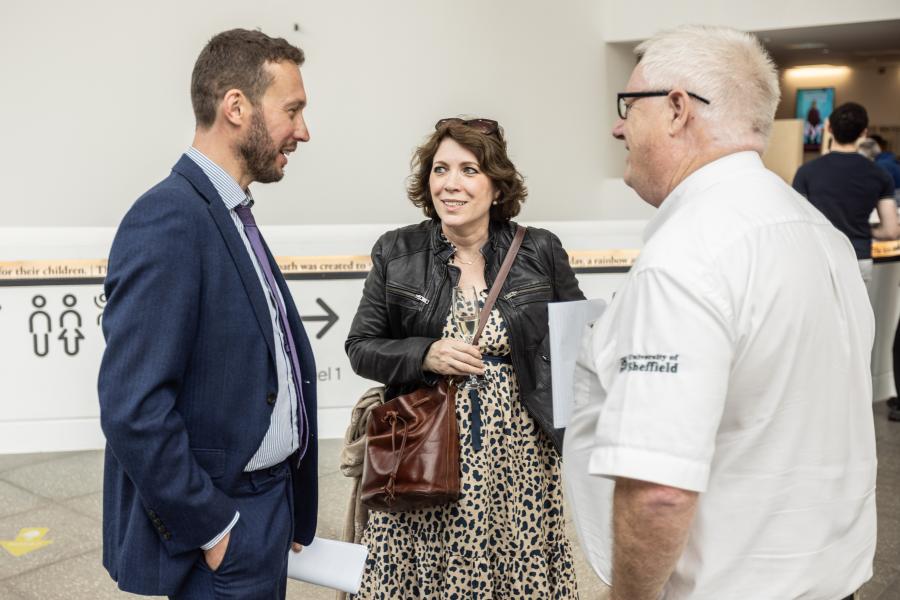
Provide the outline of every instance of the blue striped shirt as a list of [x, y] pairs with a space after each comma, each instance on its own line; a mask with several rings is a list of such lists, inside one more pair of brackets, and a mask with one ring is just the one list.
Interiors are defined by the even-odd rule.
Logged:
[[[299, 448], [299, 436], [296, 418], [298, 406], [298, 397], [294, 382], [290, 359], [285, 349], [287, 342], [282, 329], [276, 301], [284, 302], [279, 289], [270, 290], [257, 258], [244, 231], [244, 226], [234, 209], [240, 205], [252, 206], [253, 200], [226, 171], [192, 146], [186, 153], [201, 169], [211, 182], [228, 210], [249, 255], [261, 285], [266, 295], [275, 341], [275, 354], [278, 383], [278, 392], [269, 427], [257, 451], [246, 466], [244, 471], [253, 471], [276, 465], [285, 460]], [[202, 547], [205, 551], [218, 543], [237, 521], [239, 512], [228, 527], [218, 536]]]

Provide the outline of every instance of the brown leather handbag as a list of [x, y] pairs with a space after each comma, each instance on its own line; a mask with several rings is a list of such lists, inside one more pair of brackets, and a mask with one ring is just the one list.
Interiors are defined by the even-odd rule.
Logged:
[[[442, 505], [457, 500], [460, 494], [459, 438], [455, 407], [456, 384], [442, 377], [435, 386], [425, 386], [410, 393], [398, 396], [373, 409], [370, 415], [366, 432], [366, 447], [360, 494], [362, 503], [370, 509], [397, 512]], [[473, 344], [476, 345], [527, 230], [520, 225], [482, 310]]]

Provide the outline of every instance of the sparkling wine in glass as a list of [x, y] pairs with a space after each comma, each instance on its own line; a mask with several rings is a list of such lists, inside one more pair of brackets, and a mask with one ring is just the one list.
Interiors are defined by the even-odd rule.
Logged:
[[[480, 314], [479, 295], [474, 286], [460, 286], [454, 288], [451, 301], [453, 321], [460, 333], [462, 340], [471, 345], [477, 331]], [[484, 384], [484, 378], [474, 375], [469, 375], [461, 385], [461, 389], [481, 388]]]

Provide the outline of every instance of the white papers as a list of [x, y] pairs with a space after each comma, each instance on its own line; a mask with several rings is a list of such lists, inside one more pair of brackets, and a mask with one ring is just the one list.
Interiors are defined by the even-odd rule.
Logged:
[[560, 429], [568, 424], [572, 414], [574, 402], [574, 382], [575, 364], [580, 351], [582, 339], [588, 330], [586, 326], [601, 316], [607, 304], [601, 299], [588, 300], [553, 303], [548, 303], [548, 315], [550, 335], [551, 368], [554, 426]]
[[353, 594], [359, 591], [368, 552], [367, 546], [362, 545], [316, 537], [299, 554], [289, 550], [288, 569], [288, 577], [293, 579], [331, 588]]
[[580, 542], [588, 562], [601, 580], [611, 586], [612, 562], [612, 500], [615, 483], [613, 479], [588, 474], [588, 467], [595, 444], [596, 423], [603, 405], [595, 398], [587, 402], [580, 398], [567, 428], [563, 446], [563, 480], [570, 513]]
[[595, 367], [594, 338], [599, 333], [592, 330], [583, 336], [574, 375], [574, 409], [567, 427], [563, 447], [563, 479], [570, 512], [582, 548], [589, 563], [600, 578], [607, 584], [611, 584], [612, 558], [612, 499], [615, 484], [613, 479], [589, 474], [589, 463], [596, 446], [596, 426], [605, 401], [606, 394]]

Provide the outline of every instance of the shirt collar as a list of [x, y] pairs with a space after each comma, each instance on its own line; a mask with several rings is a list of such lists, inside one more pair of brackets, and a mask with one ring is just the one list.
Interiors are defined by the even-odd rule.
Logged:
[[254, 201], [249, 191], [243, 190], [235, 180], [220, 166], [194, 147], [190, 147], [185, 154], [195, 162], [209, 179], [218, 193], [227, 208], [231, 210], [240, 205], [252, 207]]
[[754, 151], [740, 151], [717, 159], [703, 166], [684, 179], [665, 199], [661, 204], [657, 212], [650, 220], [645, 228], [643, 237], [645, 243], [682, 207], [701, 195], [703, 191], [716, 184], [733, 177], [735, 173], [747, 170], [765, 169], [759, 154]]

